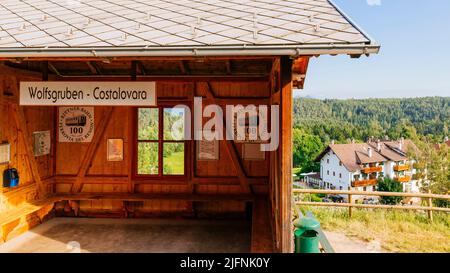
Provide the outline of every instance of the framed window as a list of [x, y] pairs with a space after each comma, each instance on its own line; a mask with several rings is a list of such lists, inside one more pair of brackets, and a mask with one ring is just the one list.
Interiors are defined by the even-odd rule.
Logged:
[[186, 146], [185, 133], [186, 113], [184, 108], [173, 108], [169, 106], [157, 106], [159, 107], [141, 108], [137, 108], [136, 144], [135, 155], [135, 176], [144, 176], [156, 178], [169, 177], [182, 177], [186, 176]]

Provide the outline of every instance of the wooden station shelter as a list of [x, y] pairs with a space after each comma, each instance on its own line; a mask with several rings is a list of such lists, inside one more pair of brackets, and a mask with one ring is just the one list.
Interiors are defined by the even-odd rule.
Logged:
[[[54, 216], [89, 217], [117, 217], [122, 218], [160, 216], [205, 217], [246, 216], [252, 219], [252, 252], [292, 252], [291, 180], [292, 176], [292, 105], [293, 89], [303, 88], [309, 60], [320, 55], [346, 54], [354, 58], [377, 53], [380, 47], [329, 0], [292, 0], [284, 1], [262, 0], [210, 0], [206, 1], [188, 0], [118, 0], [66, 1], [3, 0], [0, 6], [0, 172], [15, 168], [19, 177], [19, 185], [14, 187], [2, 186], [0, 194], [0, 240], [5, 241]], [[165, 115], [170, 107], [181, 104], [194, 108], [194, 97], [201, 97], [204, 105], [279, 105], [279, 145], [277, 150], [259, 153], [249, 143], [229, 140], [205, 144], [195, 140], [174, 140], [166, 136], [168, 119]], [[71, 100], [53, 97], [52, 93], [41, 92], [40, 97], [51, 103], [39, 105], [28, 104], [22, 97], [31, 90], [21, 86], [28, 82], [47, 84], [58, 82], [67, 88], [79, 82], [97, 84], [112, 82], [125, 89], [134, 82], [155, 86], [155, 105], [132, 106], [126, 103], [110, 105], [80, 105], [73, 92]], [[64, 135], [64, 126], [70, 126], [72, 122], [84, 127], [91, 123], [92, 134], [74, 138]], [[75, 106], [85, 111], [84, 118], [74, 115], [61, 121], [66, 109]], [[172, 144], [177, 157], [169, 160], [165, 149]], [[206, 155], [200, 153], [200, 145], [204, 145]]]

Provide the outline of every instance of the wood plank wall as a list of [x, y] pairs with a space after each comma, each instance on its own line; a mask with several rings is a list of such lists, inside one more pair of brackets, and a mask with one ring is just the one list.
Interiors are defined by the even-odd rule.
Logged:
[[[195, 140], [187, 144], [187, 167], [188, 175], [185, 180], [145, 180], [134, 177], [132, 171], [134, 118], [135, 109], [131, 107], [113, 107], [111, 117], [95, 149], [90, 148], [88, 143], [57, 143], [56, 138], [57, 107], [17, 107], [19, 82], [24, 80], [35, 81], [42, 80], [42, 75], [0, 65], [0, 141], [8, 141], [11, 145], [12, 160], [9, 166], [18, 168], [21, 178], [21, 186], [14, 190], [1, 188], [0, 214], [23, 203], [37, 198], [37, 186], [32, 174], [32, 167], [22, 132], [16, 119], [19, 109], [23, 113], [28, 132], [47, 130], [52, 132], [52, 151], [51, 155], [34, 158], [39, 175], [45, 188], [44, 195], [51, 193], [73, 193], [73, 190], [85, 193], [160, 193], [233, 194], [248, 193], [243, 185], [247, 185], [253, 194], [268, 194], [270, 204], [271, 223], [277, 251], [289, 252], [292, 247], [290, 242], [292, 233], [290, 215], [292, 149], [291, 138], [292, 107], [291, 60], [284, 58], [275, 58], [269, 80], [248, 82], [226, 81], [199, 82], [193, 81], [157, 82], [158, 103], [180, 101], [192, 107], [194, 96], [202, 96], [204, 107], [211, 103], [216, 103], [222, 106], [228, 103], [234, 104], [277, 105], [281, 106], [280, 129], [282, 133], [280, 147], [277, 151], [267, 152], [265, 161], [242, 161], [238, 164], [231, 158], [241, 158], [242, 144], [220, 141], [220, 159], [216, 161], [196, 161]], [[133, 202], [97, 200], [98, 201], [74, 201], [59, 203], [55, 209], [65, 215], [136, 217], [151, 215], [180, 214], [191, 215], [244, 214], [247, 208], [244, 201], [228, 201], [195, 203], [182, 200], [159, 200], [140, 202]], [[124, 160], [120, 162], [107, 162], [107, 138], [124, 138]], [[95, 107], [95, 117], [96, 129], [110, 110], [106, 107]], [[82, 163], [88, 151], [94, 152], [91, 161]], [[80, 80], [68, 78], [59, 79], [51, 75], [49, 80]], [[81, 168], [86, 168], [85, 176], [79, 176]], [[1, 173], [9, 165], [0, 165]], [[109, 78], [95, 80], [114, 80]], [[79, 189], [73, 186], [79, 184]], [[234, 156], [232, 150], [237, 151]]]
[[[40, 198], [44, 198], [53, 192], [53, 182], [55, 158], [54, 154], [36, 157], [28, 152], [32, 151], [30, 136], [25, 136], [30, 132], [51, 130], [51, 135], [54, 135], [55, 126], [53, 121], [55, 111], [55, 107], [37, 107], [27, 108], [18, 106], [18, 87], [20, 81], [41, 80], [40, 75], [32, 73], [18, 73], [14, 70], [0, 65], [0, 142], [6, 142], [10, 143], [11, 155], [11, 160], [9, 164], [0, 164], [1, 185], [0, 186], [0, 216], [5, 215], [9, 212], [29, 203], [33, 203]], [[13, 188], [3, 188], [3, 172], [8, 168], [17, 168], [20, 179], [20, 186]], [[25, 223], [19, 223], [23, 226], [15, 226], [19, 230], [25, 230], [39, 223], [39, 218], [30, 216]], [[42, 188], [35, 182], [39, 179], [42, 184]], [[52, 149], [54, 152], [54, 143]]]
[[[148, 193], [181, 193], [218, 194], [243, 193], [238, 177], [238, 171], [234, 167], [232, 160], [227, 152], [227, 146], [226, 141], [220, 141], [220, 159], [216, 161], [197, 161], [195, 153], [195, 141], [188, 142], [186, 153], [188, 165], [186, 171], [190, 171], [186, 180], [146, 180], [133, 177], [132, 171], [133, 145], [133, 137], [135, 108], [127, 107], [114, 107], [111, 119], [89, 166], [86, 176], [82, 182], [80, 192], [87, 193], [125, 192]], [[248, 98], [245, 103], [251, 102], [257, 105], [262, 104], [267, 105], [270, 97], [270, 82], [184, 82], [157, 82], [157, 89], [158, 104], [169, 103], [175, 101], [186, 104], [192, 107], [194, 96], [203, 96], [203, 108], [209, 104], [208, 95], [202, 86], [208, 84], [218, 103], [224, 107], [226, 103], [238, 104], [243, 103], [242, 97]], [[89, 147], [90, 143], [56, 143], [56, 192], [62, 193], [71, 191], [84, 156]], [[263, 194], [267, 193], [269, 169], [269, 154], [265, 161], [242, 161], [245, 175], [251, 180], [253, 192]], [[185, 201], [159, 200], [157, 201], [147, 201], [139, 204], [137, 210], [146, 213], [162, 214], [173, 212], [190, 213], [193, 208], [192, 202]], [[212, 202], [195, 204], [196, 213], [226, 213], [245, 212], [245, 202], [227, 201], [225, 202]], [[120, 201], [79, 201], [79, 209], [88, 213], [107, 210], [125, 211]], [[124, 138], [124, 161], [118, 162], [108, 162], [106, 158], [107, 150], [106, 142], [108, 138]], [[101, 121], [106, 109], [105, 107], [95, 107], [95, 116], [96, 128]], [[239, 159], [242, 152], [242, 144], [234, 143]]]

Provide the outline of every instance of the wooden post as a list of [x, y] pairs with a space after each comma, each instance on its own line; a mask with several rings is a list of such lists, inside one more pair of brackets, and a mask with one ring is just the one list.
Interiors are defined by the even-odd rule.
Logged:
[[278, 150], [280, 154], [280, 178], [279, 205], [281, 228], [281, 241], [280, 250], [284, 253], [292, 253], [293, 249], [292, 211], [292, 205], [291, 201], [292, 191], [292, 170], [293, 166], [292, 153], [292, 135], [293, 115], [292, 72], [292, 60], [287, 56], [282, 56], [280, 60], [281, 75], [280, 106], [280, 141]]
[[[352, 204], [353, 203], [352, 198], [352, 194], [348, 194], [348, 203]], [[353, 207], [349, 206], [349, 218], [353, 217], [352, 216], [352, 208]], [[351, 187], [348, 187], [349, 192], [351, 189]]]
[[[433, 204], [432, 202], [433, 200], [430, 196], [428, 199], [428, 205], [430, 208], [430, 210], [427, 211], [428, 217], [431, 222], [433, 222], [433, 211], [431, 210], [433, 208]], [[427, 190], [429, 191], [427, 192], [431, 194], [431, 190]]]

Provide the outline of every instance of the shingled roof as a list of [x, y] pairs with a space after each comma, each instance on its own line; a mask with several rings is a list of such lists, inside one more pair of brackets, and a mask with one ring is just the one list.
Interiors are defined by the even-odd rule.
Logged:
[[[397, 141], [385, 141], [362, 143], [336, 144], [330, 144], [316, 159], [316, 161], [320, 161], [327, 152], [333, 151], [349, 172], [354, 172], [361, 169], [362, 164], [391, 161], [401, 161], [409, 159], [407, 155], [409, 148], [418, 151], [418, 149], [415, 144], [410, 140], [401, 140]], [[372, 154], [373, 155], [369, 156], [369, 148]]]
[[326, 0], [174, 0], [69, 0], [65, 1], [51, 0], [1, 0], [0, 5], [0, 57], [66, 56], [119, 55], [157, 55], [161, 56], [176, 55], [283, 55], [346, 54], [364, 54], [377, 53], [379, 49], [378, 45], [330, 1]]

